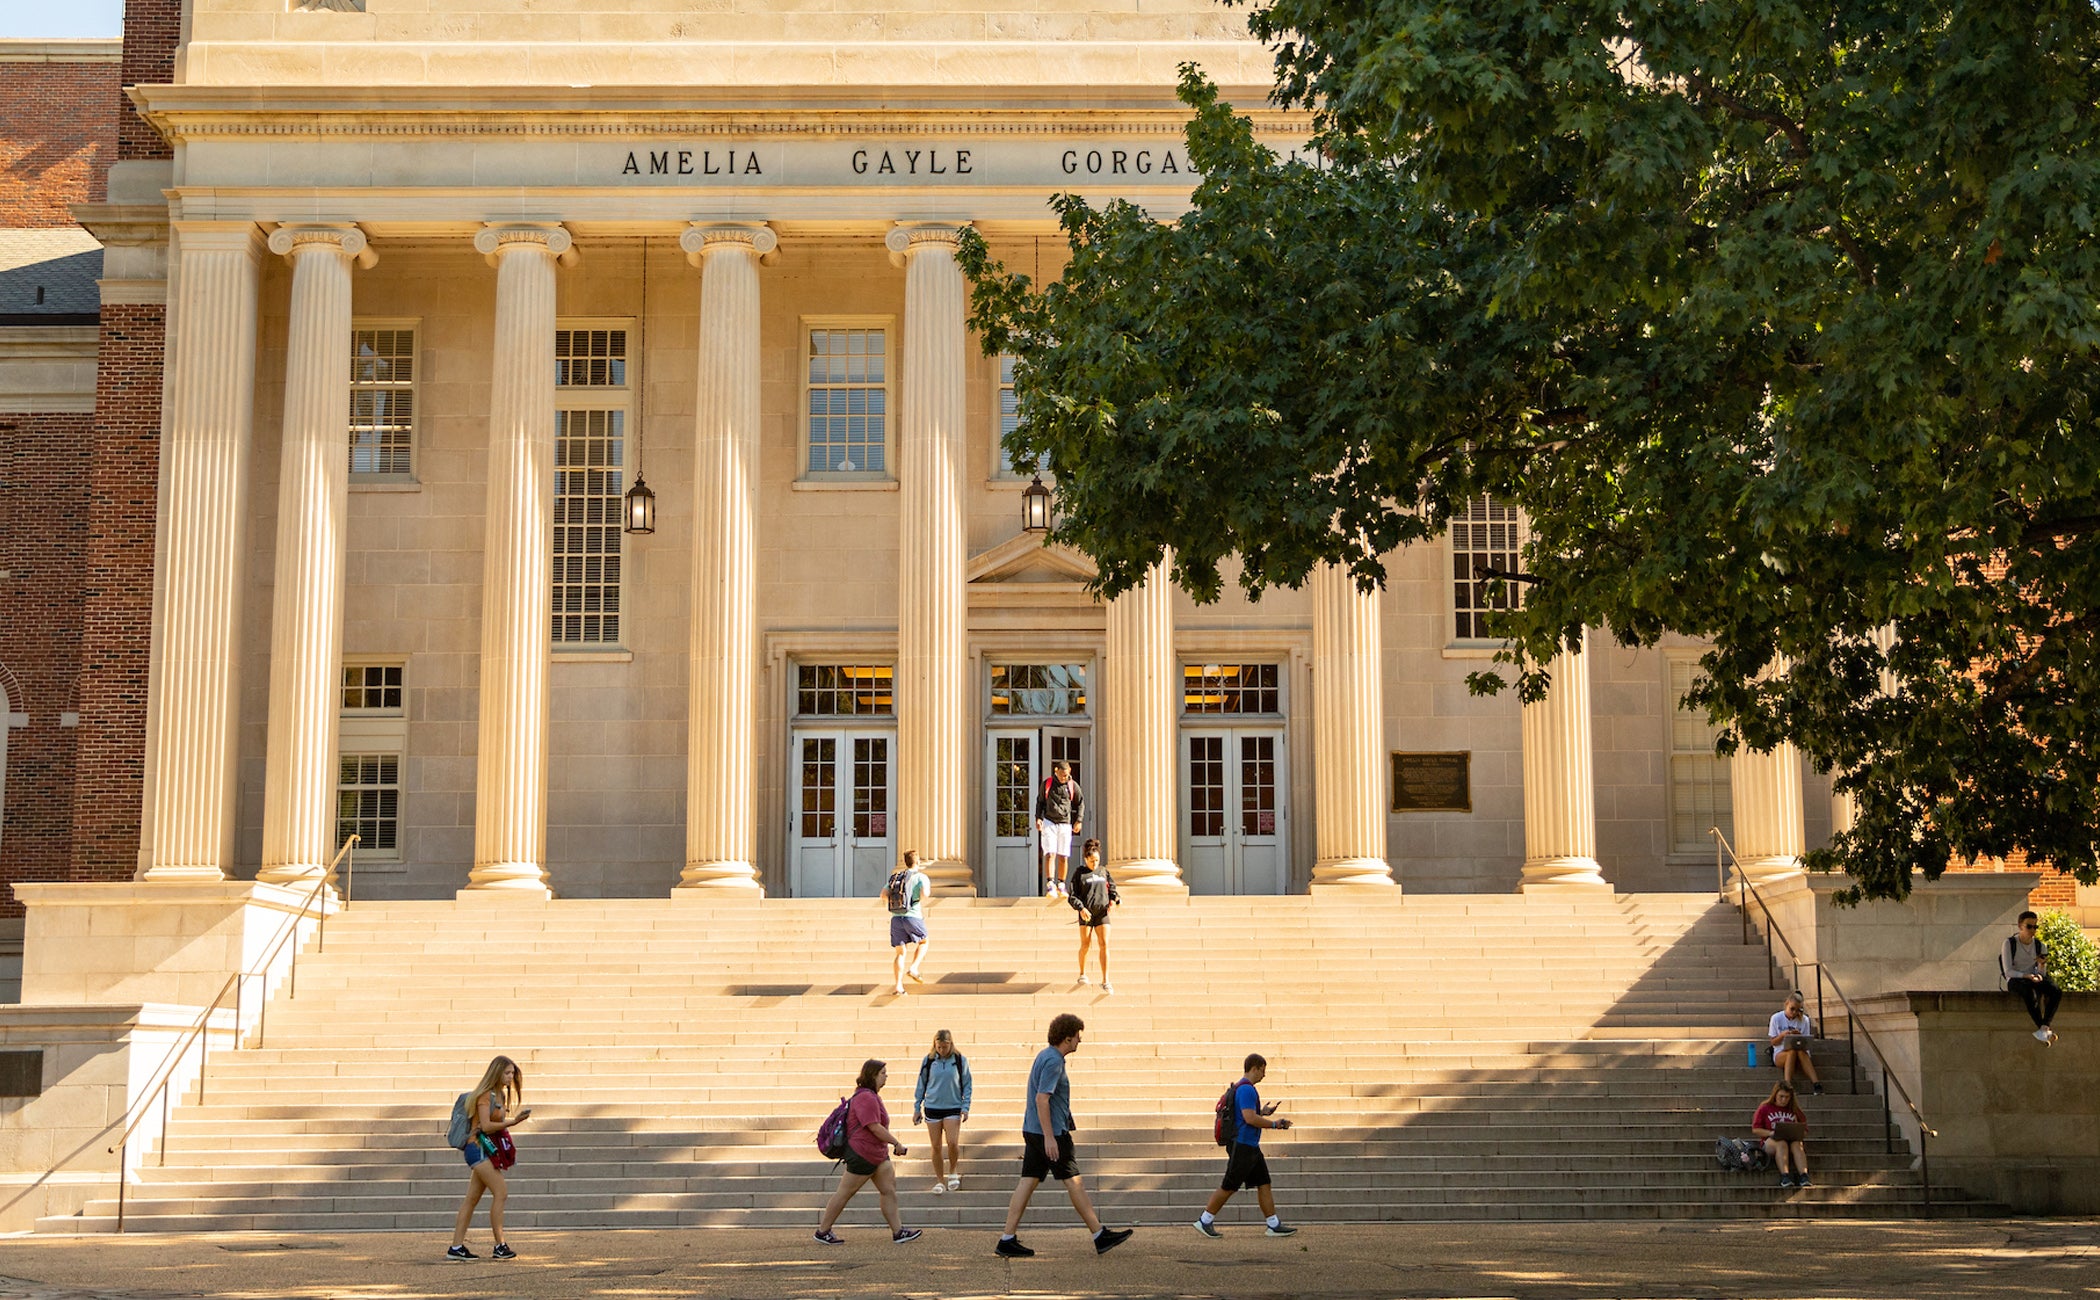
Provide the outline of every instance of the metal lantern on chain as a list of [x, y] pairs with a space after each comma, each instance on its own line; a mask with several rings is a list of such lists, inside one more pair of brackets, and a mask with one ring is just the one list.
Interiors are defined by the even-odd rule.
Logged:
[[[651, 534], [655, 531], [656, 495], [646, 484], [641, 465], [641, 434], [646, 421], [646, 389], [637, 392], [637, 414], [634, 439], [636, 474], [634, 483], [623, 496], [623, 531], [628, 534]], [[648, 244], [644, 239], [641, 250], [642, 284], [642, 315], [638, 324], [636, 354], [642, 356], [644, 335], [648, 320]]]
[[656, 495], [646, 484], [645, 479], [638, 473], [633, 485], [624, 495], [624, 532], [631, 534], [650, 534], [655, 531]]
[[1051, 527], [1052, 494], [1037, 473], [1021, 495], [1024, 531], [1039, 534], [1047, 533]]

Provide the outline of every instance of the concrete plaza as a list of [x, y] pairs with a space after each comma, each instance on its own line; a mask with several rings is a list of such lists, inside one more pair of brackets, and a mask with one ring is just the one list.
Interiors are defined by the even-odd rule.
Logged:
[[[1115, 1253], [1097, 1260], [1083, 1234], [1045, 1204], [1023, 1235], [1040, 1253], [1033, 1261], [997, 1260], [987, 1232], [933, 1231], [917, 1244], [893, 1248], [880, 1230], [851, 1229], [844, 1247], [825, 1249], [801, 1231], [758, 1230], [515, 1233], [516, 1262], [444, 1263], [442, 1234], [240, 1234], [0, 1239], [0, 1300], [163, 1300], [174, 1297], [325, 1297], [331, 1300], [421, 1300], [426, 1297], [750, 1297], [765, 1300], [811, 1297], [1068, 1298], [1499, 1297], [1681, 1297], [1954, 1300], [2100, 1295], [2100, 1223], [2092, 1220], [1414, 1225], [1315, 1227], [1289, 1240], [1273, 1240], [1235, 1214], [1222, 1241], [1205, 1241], [1187, 1227], [1148, 1227]], [[478, 1224], [470, 1245], [485, 1257], [488, 1233]]]

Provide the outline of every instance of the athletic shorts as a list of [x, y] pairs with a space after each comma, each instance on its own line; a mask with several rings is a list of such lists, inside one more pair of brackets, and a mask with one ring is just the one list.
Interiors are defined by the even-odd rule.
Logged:
[[849, 1149], [842, 1158], [842, 1162], [847, 1172], [856, 1176], [871, 1177], [878, 1171], [879, 1165], [868, 1161], [856, 1152]]
[[947, 1119], [959, 1117], [962, 1113], [961, 1108], [936, 1108], [930, 1107], [923, 1110], [924, 1119], [929, 1123], [943, 1121]]
[[1259, 1146], [1235, 1142], [1232, 1146], [1221, 1185], [1222, 1191], [1235, 1192], [1250, 1187], [1263, 1187], [1271, 1184], [1271, 1178], [1264, 1154]]
[[903, 915], [893, 915], [890, 919], [890, 943], [893, 948], [926, 941], [929, 934], [922, 919]]
[[1054, 1162], [1047, 1156], [1043, 1135], [1023, 1131], [1024, 1153], [1021, 1177], [1038, 1181], [1051, 1177], [1061, 1181], [1080, 1176], [1076, 1158], [1076, 1146], [1069, 1133], [1058, 1136], [1058, 1159]]
[[1072, 853], [1073, 828], [1070, 823], [1041, 822], [1038, 826], [1041, 842], [1041, 853], [1069, 858]]

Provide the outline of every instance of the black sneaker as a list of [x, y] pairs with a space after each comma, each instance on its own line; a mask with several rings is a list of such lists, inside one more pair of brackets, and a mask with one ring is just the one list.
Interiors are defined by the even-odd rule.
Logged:
[[1277, 1225], [1266, 1227], [1266, 1235], [1273, 1237], [1288, 1237], [1297, 1233], [1297, 1229], [1279, 1221]]
[[1034, 1257], [1036, 1252], [1022, 1244], [1017, 1238], [1002, 1238], [998, 1241], [995, 1251], [996, 1255], [1007, 1258], [1027, 1258]]
[[1207, 1223], [1199, 1219], [1193, 1225], [1198, 1232], [1208, 1238], [1219, 1239], [1225, 1235], [1212, 1223]]
[[1814, 1185], [1808, 1175], [1804, 1174], [1797, 1177], [1795, 1184], [1797, 1188], [1808, 1188]]
[[843, 1245], [843, 1239], [827, 1229], [813, 1233], [814, 1238], [817, 1242], [831, 1246]]
[[1134, 1229], [1104, 1229], [1094, 1236], [1094, 1244], [1098, 1254], [1104, 1254], [1126, 1241], [1134, 1234]]
[[923, 1236], [923, 1230], [914, 1229], [902, 1229], [893, 1233], [893, 1244], [904, 1244], [918, 1240]]
[[469, 1261], [479, 1258], [464, 1245], [456, 1245], [448, 1248], [445, 1258], [451, 1261]]
[[516, 1252], [505, 1243], [499, 1243], [492, 1252], [491, 1258], [495, 1260], [512, 1260], [517, 1258]]
[[1824, 1087], [1819, 1082], [1812, 1085], [1812, 1095], [1820, 1096], [1824, 1094]]

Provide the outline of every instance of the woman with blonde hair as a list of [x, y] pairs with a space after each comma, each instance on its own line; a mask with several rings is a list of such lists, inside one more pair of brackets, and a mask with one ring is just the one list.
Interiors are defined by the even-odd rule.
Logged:
[[471, 1132], [462, 1150], [469, 1173], [470, 1183], [456, 1217], [453, 1241], [445, 1256], [449, 1260], [471, 1260], [477, 1258], [464, 1244], [474, 1211], [485, 1190], [490, 1196], [489, 1220], [495, 1245], [491, 1258], [499, 1260], [516, 1259], [516, 1254], [505, 1241], [502, 1217], [508, 1189], [502, 1171], [512, 1166], [516, 1155], [507, 1131], [530, 1118], [531, 1108], [513, 1110], [522, 1098], [523, 1072], [508, 1056], [497, 1055], [466, 1099], [471, 1118]]
[[[938, 1030], [919, 1070], [913, 1101], [913, 1123], [925, 1122], [930, 1135], [934, 1176], [933, 1193], [938, 1194], [960, 1189], [959, 1156], [959, 1128], [968, 1119], [974, 1086], [967, 1059], [956, 1049], [949, 1029]], [[946, 1147], [946, 1171], [943, 1175], [943, 1139]]]

